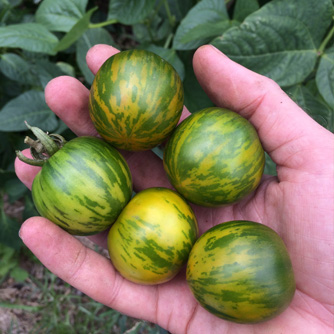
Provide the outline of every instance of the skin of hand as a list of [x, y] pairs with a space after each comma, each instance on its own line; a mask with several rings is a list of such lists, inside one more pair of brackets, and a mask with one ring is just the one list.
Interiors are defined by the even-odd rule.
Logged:
[[[334, 193], [334, 135], [313, 120], [286, 95], [275, 82], [251, 71], [234, 62], [212, 46], [207, 45], [199, 48], [195, 53], [193, 60], [194, 71], [202, 87], [217, 106], [230, 108], [249, 120], [257, 130], [264, 148], [277, 165], [277, 176], [264, 176], [257, 190], [239, 203], [228, 207], [211, 209], [193, 206], [199, 225], [200, 234], [219, 223], [231, 220], [242, 219], [260, 222], [274, 229], [283, 239], [290, 254], [295, 274], [297, 289], [293, 300], [288, 309], [274, 319], [256, 325], [240, 325], [217, 318], [198, 305], [187, 285], [184, 271], [170, 282], [156, 286], [140, 286], [125, 280], [116, 272], [108, 259], [83, 246], [77, 239], [43, 217], [33, 217], [23, 223], [20, 232], [22, 240], [47, 268], [62, 279], [97, 301], [130, 316], [156, 323], [173, 333], [213, 334], [232, 333], [333, 333], [334, 293]], [[46, 102], [56, 115], [60, 117], [76, 135], [97, 135], [88, 113], [88, 101], [89, 91], [75, 78], [63, 76], [51, 80], [45, 90]], [[132, 172], [135, 192], [153, 186], [171, 187], [167, 179], [160, 159], [150, 151], [142, 152], [123, 152]], [[90, 49], [86, 57], [89, 68], [95, 74], [104, 61], [119, 50], [107, 45], [96, 45]], [[29, 189], [39, 168], [30, 166], [16, 159], [15, 166], [17, 176]], [[88, 238], [106, 248], [107, 231]], [[190, 113], [184, 108], [182, 120]]]

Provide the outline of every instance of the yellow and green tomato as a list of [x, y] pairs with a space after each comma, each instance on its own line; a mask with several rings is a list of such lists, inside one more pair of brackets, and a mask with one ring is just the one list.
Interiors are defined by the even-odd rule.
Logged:
[[146, 285], [152, 285], [167, 282], [175, 276], [186, 262], [193, 245], [197, 238], [198, 232], [197, 222], [193, 211], [184, 199], [173, 190], [158, 187], [144, 190], [135, 195], [123, 210], [109, 232], [108, 239], [108, 247], [111, 261], [122, 276], [133, 282]]

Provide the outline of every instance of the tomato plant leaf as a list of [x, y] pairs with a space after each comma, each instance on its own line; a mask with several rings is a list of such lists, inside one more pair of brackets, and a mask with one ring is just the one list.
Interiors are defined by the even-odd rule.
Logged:
[[[16, 178], [16, 175], [14, 171], [9, 170], [5, 170], [1, 168], [0, 169], [0, 188], [3, 188], [6, 182], [11, 179]], [[2, 149], [0, 152], [1, 153], [2, 153]]]
[[304, 110], [316, 121], [321, 125], [331, 131], [334, 131], [334, 116], [333, 112], [330, 107], [319, 98], [313, 95], [310, 89], [302, 85], [295, 85], [286, 89], [287, 94]]
[[17, 282], [22, 282], [27, 278], [29, 277], [29, 273], [24, 269], [18, 266], [12, 269], [10, 273], [11, 278], [12, 278]]
[[77, 64], [84, 76], [87, 83], [91, 84], [94, 80], [94, 76], [88, 67], [86, 63], [86, 54], [89, 49], [94, 45], [99, 44], [104, 44], [116, 46], [114, 41], [108, 31], [102, 28], [97, 28], [93, 29], [89, 29], [80, 37], [76, 43], [76, 60]]
[[139, 0], [135, 1], [131, 0], [110, 0], [109, 3], [108, 19], [114, 19], [124, 24], [129, 25], [141, 22], [148, 16], [153, 9], [155, 4], [155, 0]]
[[44, 25], [47, 29], [51, 31], [55, 31], [68, 32], [84, 14], [85, 10], [88, 0], [69, 0], [65, 1], [61, 0], [43, 0], [39, 6], [36, 12], [36, 21]]
[[10, 79], [20, 83], [21, 84], [35, 84], [37, 77], [32, 73], [31, 68], [31, 64], [19, 55], [12, 53], [6, 53], [1, 55], [0, 56], [0, 70], [4, 75]]
[[[315, 3], [308, 0], [296, 0], [292, 1], [288, 0], [273, 0], [251, 15], [247, 18], [253, 20], [260, 17], [264, 17], [274, 15], [281, 17], [284, 21], [285, 17], [289, 17], [299, 21], [304, 24], [310, 35], [316, 47], [319, 47], [325, 34], [326, 34], [328, 28], [332, 21], [333, 11], [333, 5], [331, 4], [331, 0], [320, 0]], [[298, 27], [294, 28], [298, 30]]]
[[15, 176], [15, 178], [7, 180], [5, 184], [4, 189], [5, 193], [8, 195], [8, 199], [9, 203], [13, 203], [23, 197], [24, 195], [28, 190], [26, 186], [17, 178]]
[[90, 19], [92, 15], [97, 9], [97, 7], [94, 7], [85, 14], [71, 29], [59, 42], [53, 51], [57, 52], [65, 50], [71, 46], [77, 39], [81, 37], [84, 32], [89, 28], [90, 20]]
[[204, 108], [213, 106], [213, 104], [200, 85], [195, 75], [190, 59], [192, 59], [193, 53], [192, 51], [188, 51], [182, 54], [182, 60], [185, 65], [185, 78], [183, 82], [185, 98], [184, 104], [191, 113], [200, 110]]
[[1, 243], [12, 248], [17, 249], [21, 247], [22, 246], [22, 242], [20, 238], [18, 237], [18, 233], [21, 225], [17, 220], [6, 215], [3, 209], [0, 209], [0, 243]]
[[241, 22], [248, 16], [252, 13], [259, 9], [259, 4], [257, 0], [237, 0], [234, 9], [233, 15], [233, 19], [238, 21]]
[[3, 27], [0, 27], [0, 47], [15, 48], [19, 48], [30, 51], [35, 52], [52, 53], [54, 47], [58, 42], [57, 37], [47, 30], [43, 25], [36, 23], [23, 23], [19, 24], [15, 24]]
[[177, 29], [173, 42], [173, 48], [180, 50], [189, 50], [194, 49], [207, 42], [215, 36], [220, 35], [231, 26], [224, 1], [216, 0], [203, 0], [192, 8], [181, 22]]
[[[194, 4], [194, 0], [181, 0], [183, 1], [175, 0], [168, 0], [168, 5], [171, 15], [175, 18], [177, 22], [181, 21], [187, 14]], [[159, 10], [159, 13], [163, 15], [163, 17], [167, 18], [168, 14], [166, 10], [166, 6], [161, 6]]]
[[25, 205], [22, 218], [25, 220], [33, 216], [39, 216], [39, 214], [33, 202], [31, 192], [27, 192], [24, 197], [24, 203]]
[[334, 46], [323, 53], [319, 65], [316, 75], [316, 83], [319, 91], [322, 96], [329, 106], [334, 109]]
[[265, 159], [264, 174], [267, 175], [277, 175], [277, 169], [276, 171], [277, 166], [276, 165], [269, 155], [265, 152]]
[[63, 73], [69, 76], [75, 77], [75, 75], [76, 75], [74, 66], [71, 64], [66, 62], [58, 61], [56, 64], [56, 65], [61, 71]]
[[30, 90], [25, 92], [17, 97], [11, 100], [4, 106], [0, 112], [0, 131], [9, 132], [23, 131], [27, 129], [23, 121], [25, 121], [46, 131], [51, 131], [57, 127], [58, 123], [56, 116], [49, 108], [45, 102], [44, 97], [44, 93], [39, 91]]
[[270, 77], [282, 86], [289, 86], [300, 82], [306, 78], [312, 71], [316, 63], [317, 55], [317, 51], [308, 30], [303, 23], [295, 19], [288, 17], [284, 17], [274, 15], [256, 16], [250, 16], [254, 18], [248, 18], [238, 27], [232, 28], [225, 32], [222, 37], [217, 38], [211, 43], [234, 60], [248, 68], [263, 75]]
[[157, 42], [162, 40], [168, 36], [172, 32], [172, 28], [169, 23], [168, 19], [166, 19], [156, 16], [150, 20], [149, 24], [140, 23], [133, 25], [133, 31], [135, 38], [140, 44]]
[[63, 73], [60, 68], [54, 63], [50, 61], [45, 59], [41, 59], [35, 64], [33, 68], [40, 83], [42, 88], [45, 88], [48, 82], [52, 79], [58, 76], [64, 75], [64, 71]]

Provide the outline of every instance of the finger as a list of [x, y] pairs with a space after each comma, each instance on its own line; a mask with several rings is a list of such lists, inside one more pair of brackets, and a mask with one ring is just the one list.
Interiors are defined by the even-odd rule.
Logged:
[[89, 135], [96, 136], [97, 132], [93, 125], [88, 112], [89, 91], [83, 84], [73, 77], [65, 76], [60, 76], [50, 81], [45, 88], [45, 98], [46, 102], [52, 111], [67, 124], [68, 127], [78, 136]]
[[[37, 167], [35, 166], [29, 165], [16, 158], [14, 164], [15, 172], [20, 181], [30, 189], [31, 189], [33, 180], [37, 174], [41, 169], [41, 167]], [[23, 155], [24, 155], [29, 158], [32, 158], [31, 154], [29, 149], [26, 149], [22, 151]]]
[[313, 120], [286, 95], [275, 82], [261, 75], [255, 73], [234, 62], [212, 46], [207, 45], [200, 48], [195, 53], [193, 61], [194, 70], [201, 85], [213, 102], [222, 107], [226, 107], [238, 112], [255, 126], [265, 149], [277, 164], [296, 169], [314, 167], [312, 155], [306, 153], [319, 142], [322, 133], [326, 130]]
[[111, 46], [103, 44], [97, 44], [90, 48], [87, 53], [86, 57], [86, 61], [89, 68], [94, 75], [95, 75], [104, 62], [109, 58], [119, 52], [119, 50]]
[[48, 269], [56, 275], [76, 288], [97, 301], [131, 316], [152, 321], [155, 319], [149, 317], [155, 314], [155, 292], [156, 288], [151, 286], [139, 286], [124, 279], [115, 271], [109, 259], [106, 258], [81, 244], [79, 240], [70, 235], [57, 226], [46, 219], [39, 217], [27, 219], [23, 224], [20, 231], [20, 236], [25, 244]]

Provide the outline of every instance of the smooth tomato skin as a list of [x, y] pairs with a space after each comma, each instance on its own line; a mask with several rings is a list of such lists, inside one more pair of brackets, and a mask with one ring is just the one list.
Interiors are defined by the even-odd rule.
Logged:
[[151, 285], [163, 283], [172, 279], [180, 270], [187, 260], [190, 251], [198, 235], [198, 230], [196, 218], [191, 208], [179, 194], [167, 188], [148, 188], [136, 194], [124, 209], [110, 230], [108, 237], [108, 247], [111, 261], [120, 274], [127, 279], [133, 282], [145, 285]]
[[209, 207], [217, 207], [236, 203], [256, 189], [260, 182], [263, 173], [265, 160], [264, 151], [256, 131], [249, 121], [234, 112], [227, 109], [213, 107], [204, 109], [194, 113], [180, 123], [173, 133], [167, 144], [163, 157], [164, 168], [171, 183], [178, 192], [188, 201], [198, 205]]
[[195, 297], [202, 306], [210, 312], [223, 319], [238, 323], [257, 323], [271, 319], [284, 311], [289, 305], [294, 295], [296, 286], [290, 257], [283, 241], [276, 232], [264, 225], [255, 222], [245, 221], [229, 221], [215, 226], [204, 233], [196, 242], [190, 254], [187, 266], [187, 281]]
[[66, 143], [61, 149], [48, 159], [33, 181], [32, 190], [33, 201], [39, 213], [61, 227], [69, 233], [77, 235], [90, 235], [105, 230], [112, 225], [124, 207], [132, 197], [132, 177], [127, 163], [118, 151], [100, 139], [93, 137], [85, 137], [78, 137]]
[[170, 134], [176, 126], [183, 110], [184, 94], [182, 82], [178, 74], [170, 64], [154, 53], [144, 50], [134, 49], [120, 52], [107, 59], [97, 73], [90, 89], [89, 102], [89, 110], [92, 121], [99, 134], [108, 142], [120, 149], [135, 151], [148, 150], [163, 142]]

